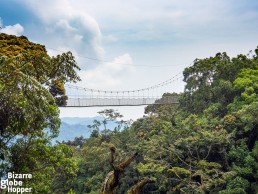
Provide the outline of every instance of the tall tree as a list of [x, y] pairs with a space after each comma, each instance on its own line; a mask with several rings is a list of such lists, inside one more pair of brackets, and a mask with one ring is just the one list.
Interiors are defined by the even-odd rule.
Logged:
[[11, 60], [10, 62], [18, 69], [25, 74], [34, 78], [41, 84], [48, 87], [51, 93], [54, 97], [58, 105], [62, 106], [66, 105], [67, 96], [65, 95], [65, 91], [64, 84], [67, 82], [76, 82], [80, 80], [79, 76], [77, 75], [76, 70], [81, 70], [76, 63], [74, 57], [71, 52], [63, 53], [60, 55], [50, 57], [47, 53], [45, 46], [31, 42], [24, 36], [17, 36], [0, 33], [0, 56], [7, 56]]
[[[26, 184], [33, 187], [33, 192], [38, 193], [52, 193], [55, 191], [67, 192], [70, 188], [61, 188], [59, 178], [64, 176], [63, 180], [67, 185], [68, 177], [72, 177], [76, 174], [77, 168], [77, 164], [72, 158], [71, 150], [67, 146], [59, 145], [51, 146], [51, 138], [58, 136], [58, 129], [60, 125], [59, 112], [57, 104], [59, 98], [65, 95], [63, 84], [68, 81], [78, 81], [79, 79], [76, 73], [76, 69], [79, 69], [74, 60], [74, 58], [70, 52], [54, 57], [48, 56], [44, 46], [30, 42], [25, 36], [17, 37], [1, 33], [0, 36], [0, 176], [5, 177], [7, 172], [24, 173], [32, 173], [34, 178], [31, 180], [26, 180]], [[54, 85], [58, 85], [57, 88], [52, 89]], [[61, 101], [61, 106], [66, 101]]]

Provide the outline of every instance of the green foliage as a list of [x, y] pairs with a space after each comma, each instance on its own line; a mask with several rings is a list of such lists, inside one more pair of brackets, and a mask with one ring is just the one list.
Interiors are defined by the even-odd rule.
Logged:
[[65, 94], [64, 83], [69, 82], [75, 82], [80, 80], [79, 76], [77, 75], [76, 70], [80, 70], [71, 52], [63, 53], [60, 55], [49, 57], [47, 53], [44, 46], [29, 41], [26, 37], [22, 36], [19, 37], [11, 35], [0, 33], [0, 55], [4, 61], [1, 63], [6, 63], [16, 69], [28, 76], [37, 80], [39, 83], [49, 87], [50, 92], [55, 98], [58, 105], [62, 106], [66, 105], [67, 96]]
[[[184, 70], [184, 80], [186, 83], [185, 92], [181, 98], [181, 104], [183, 109], [189, 112], [194, 113], [201, 113], [205, 109], [212, 103], [221, 103], [225, 108], [232, 101], [235, 96], [234, 90], [242, 86], [243, 87], [242, 83], [248, 79], [247, 86], [251, 82], [257, 81], [256, 71], [257, 69], [257, 60], [250, 58], [248, 58], [244, 55], [240, 55], [235, 58], [230, 59], [226, 53], [219, 53], [214, 57], [203, 59], [196, 59], [193, 66], [189, 67]], [[252, 73], [247, 79], [242, 77], [248, 73]], [[233, 84], [238, 85], [232, 90]], [[222, 115], [223, 113], [225, 110], [221, 111]]]
[[227, 189], [219, 192], [219, 194], [243, 194], [247, 193], [246, 190], [247, 190], [249, 186], [249, 182], [245, 179], [244, 179], [241, 177], [235, 177], [234, 179], [230, 180], [228, 184], [227, 185]]
[[76, 176], [77, 167], [77, 163], [75, 159], [71, 159], [72, 153], [71, 149], [67, 146], [62, 144], [57, 144], [52, 146], [48, 140], [44, 138], [33, 139], [32, 137], [28, 136], [29, 137], [24, 136], [24, 137], [17, 140], [17, 143], [12, 146], [10, 150], [11, 154], [10, 159], [10, 167], [8, 170], [9, 172], [24, 173], [30, 173], [33, 175], [33, 179], [26, 179], [24, 182], [24, 186], [32, 187], [35, 193], [47, 193], [52, 190], [56, 193], [62, 193], [67, 191], [70, 189], [69, 184], [69, 180]]
[[109, 171], [109, 163], [108, 163], [110, 156], [108, 149], [111, 144], [105, 143], [106, 142], [100, 143], [100, 138], [90, 138], [83, 146], [81, 149], [76, 149], [75, 152], [75, 156], [78, 157], [79, 166], [79, 170], [77, 173], [77, 177], [74, 182], [73, 184], [74, 190], [76, 193], [98, 193], [101, 187], [102, 182]]
[[0, 33], [0, 54], [3, 55], [10, 57], [16, 56], [20, 54], [21, 53], [26, 53], [28, 52], [33, 53], [38, 52], [42, 52], [46, 53], [46, 50], [44, 46], [39, 44], [33, 43], [28, 40], [27, 37], [23, 36], [18, 37], [14, 35], [9, 35], [2, 33]]
[[[24, 186], [32, 187], [34, 193], [66, 193], [70, 190], [71, 180], [76, 176], [77, 168], [77, 161], [73, 158], [73, 154], [70, 148], [66, 145], [61, 144], [51, 145], [51, 139], [57, 136], [60, 123], [58, 105], [58, 97], [64, 97], [65, 95], [63, 84], [68, 81], [77, 81], [79, 78], [74, 70], [78, 68], [71, 53], [70, 52], [54, 57], [50, 58], [47, 54], [44, 46], [30, 42], [25, 36], [18, 37], [1, 33], [0, 36], [0, 174], [1, 178], [5, 177], [7, 172], [11, 172], [25, 174], [30, 173], [34, 178], [24, 180]], [[49, 91], [47, 87], [51, 87], [51, 94]]]
[[10, 60], [4, 57], [0, 57], [0, 69], [1, 67], [0, 75], [1, 79], [0, 80], [0, 92], [1, 96], [0, 100], [1, 106], [0, 113], [0, 124], [2, 131], [3, 136], [7, 135], [9, 132], [17, 134], [22, 133], [28, 133], [31, 131], [40, 131], [45, 128], [49, 128], [55, 135], [60, 124], [58, 116], [58, 110], [55, 104], [54, 99], [50, 94], [38, 81], [22, 72], [13, 65]]

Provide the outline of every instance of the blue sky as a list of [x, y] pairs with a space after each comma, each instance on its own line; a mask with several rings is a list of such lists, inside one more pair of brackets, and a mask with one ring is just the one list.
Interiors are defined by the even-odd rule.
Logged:
[[[26, 36], [32, 41], [45, 45], [50, 55], [54, 55], [63, 51], [72, 51], [82, 69], [79, 73], [83, 80], [79, 85], [90, 88], [112, 90], [129, 90], [143, 88], [165, 81], [181, 71], [195, 59], [213, 56], [218, 52], [227, 52], [231, 57], [241, 53], [246, 54], [258, 45], [258, 0], [197, 0], [193, 1], [185, 0], [132, 0], [128, 1], [116, 0], [43, 0], [0, 0], [0, 20], [1, 32]], [[183, 82], [180, 81], [171, 86], [171, 90], [178, 92], [183, 91]], [[99, 59], [99, 61], [86, 59], [90, 57]]]

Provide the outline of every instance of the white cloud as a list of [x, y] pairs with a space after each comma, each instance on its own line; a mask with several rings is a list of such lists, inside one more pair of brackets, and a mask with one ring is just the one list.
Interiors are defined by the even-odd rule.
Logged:
[[71, 26], [67, 20], [61, 19], [57, 22], [56, 21], [56, 26], [57, 28], [61, 28], [63, 30], [71, 32], [75, 32], [79, 30]]
[[[85, 4], [85, 0], [78, 0], [76, 1], [69, 1], [71, 6], [72, 6], [78, 10], [84, 10], [93, 15], [100, 21], [105, 21], [110, 20], [112, 23], [112, 25], [133, 25], [134, 23], [143, 22], [149, 23], [150, 22], [163, 22], [163, 20], [181, 23], [181, 22], [186, 23], [192, 19], [196, 19], [196, 21], [205, 20], [210, 21], [216, 18], [221, 17], [226, 11], [224, 10], [229, 10], [224, 4], [228, 5], [231, 3], [226, 3], [221, 0], [216, 1], [208, 0], [188, 1], [190, 0], [169, 0], [171, 1], [163, 0], [158, 1], [140, 0], [133, 0], [125, 2], [123, 1], [113, 0], [105, 1], [107, 0], [89, 1]], [[104, 24], [106, 27], [111, 24], [109, 23]]]
[[[12, 25], [11, 27], [11, 25], [3, 27], [0, 31], [2, 33], [4, 33], [12, 35], [23, 35], [21, 34], [25, 31], [24, 30], [23, 26], [18, 23], [19, 24]], [[1, 25], [1, 21], [0, 23]]]
[[73, 48], [79, 55], [86, 56], [94, 58], [102, 58], [105, 52], [103, 47], [101, 43], [102, 35], [98, 24], [96, 20], [90, 15], [85, 12], [81, 9], [78, 10], [72, 7], [69, 0], [58, 0], [54, 1], [50, 0], [45, 0], [43, 4], [41, 1], [29, 0], [25, 1], [27, 5], [40, 19], [45, 30], [43, 33], [45, 38], [43, 43], [48, 47], [56, 48], [58, 47], [69, 48]]
[[104, 89], [108, 88], [111, 89], [115, 89], [120, 86], [121, 86], [122, 82], [121, 77], [122, 79], [123, 75], [127, 75], [133, 72], [134, 70], [133, 61], [130, 55], [130, 54], [127, 53], [115, 58], [113, 61], [104, 63], [101, 64], [94, 69], [86, 71], [83, 71], [79, 72], [79, 74], [83, 81], [78, 83], [80, 86], [90, 88], [100, 89]]
[[133, 67], [133, 62], [131, 56], [127, 53], [125, 54], [115, 58], [112, 62], [106, 63], [105, 66], [106, 68], [111, 70], [112, 72], [112, 74], [118, 74], [124, 71], [127, 71], [132, 69]]
[[108, 35], [104, 36], [103, 37], [103, 41], [107, 43], [112, 43], [117, 42], [120, 40], [118, 38], [111, 34]]

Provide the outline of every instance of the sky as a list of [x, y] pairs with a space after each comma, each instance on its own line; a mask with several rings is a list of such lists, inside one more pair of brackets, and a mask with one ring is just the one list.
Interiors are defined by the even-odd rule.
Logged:
[[[218, 52], [227, 52], [229, 56], [233, 57], [241, 53], [246, 54], [258, 46], [258, 0], [197, 0], [193, 1], [187, 0], [132, 0], [128, 1], [116, 0], [43, 0], [0, 0], [0, 32], [17, 35], [25, 35], [32, 41], [45, 45], [50, 55], [54, 55], [71, 50], [78, 64], [82, 70], [78, 73], [83, 80], [77, 84], [82, 87], [104, 90], [132, 90], [144, 88], [163, 82], [180, 73], [197, 58], [204, 58], [213, 56]], [[91, 108], [69, 109], [64, 107], [61, 111], [61, 117], [68, 116], [95, 116], [97, 109]], [[143, 115], [144, 107], [136, 107], [132, 108], [124, 107], [120, 109], [126, 117], [137, 118]], [[172, 84], [169, 89], [172, 92], [183, 92], [184, 84], [182, 79]]]

